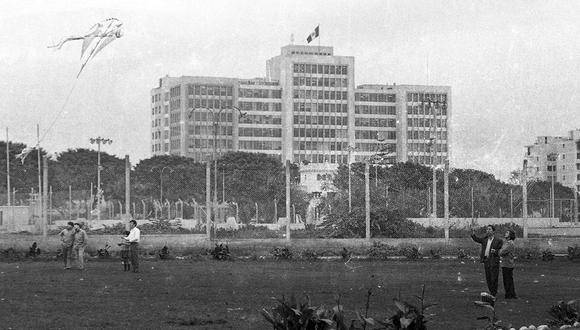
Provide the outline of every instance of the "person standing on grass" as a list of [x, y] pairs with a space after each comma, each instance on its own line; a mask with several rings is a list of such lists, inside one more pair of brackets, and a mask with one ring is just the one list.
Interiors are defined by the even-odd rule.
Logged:
[[515, 292], [514, 282], [513, 277], [514, 263], [515, 247], [514, 243], [515, 237], [515, 231], [510, 229], [505, 232], [505, 242], [499, 252], [501, 260], [500, 261], [502, 269], [502, 275], [505, 293], [505, 299], [518, 299]]
[[139, 272], [139, 257], [138, 255], [139, 251], [140, 231], [137, 227], [137, 222], [134, 220], [130, 220], [130, 231], [128, 236], [122, 238], [130, 243], [129, 249], [130, 253], [130, 259], [134, 274]]
[[130, 244], [125, 238], [129, 236], [130, 232], [128, 231], [124, 231], [124, 237], [122, 237], [122, 242], [118, 244], [121, 248], [120, 255], [124, 269], [124, 271], [130, 271]]
[[79, 269], [82, 270], [84, 269], [84, 251], [86, 247], [87, 243], [88, 237], [85, 231], [81, 227], [81, 223], [75, 223], [74, 226], [75, 233], [74, 238], [73, 248], [75, 252], [77, 259], [77, 264]]
[[499, 251], [502, 248], [503, 242], [500, 238], [495, 238], [495, 227], [489, 224], [486, 228], [486, 235], [483, 237], [476, 236], [475, 232], [472, 228], [471, 238], [477, 243], [481, 244], [480, 261], [484, 266], [486, 281], [489, 291], [495, 298], [498, 288], [498, 283], [500, 262]]
[[75, 236], [74, 223], [72, 222], [68, 222], [66, 228], [63, 229], [59, 234], [61, 242], [61, 247], [63, 256], [64, 266], [65, 269], [70, 269], [71, 267], [73, 249], [74, 237]]

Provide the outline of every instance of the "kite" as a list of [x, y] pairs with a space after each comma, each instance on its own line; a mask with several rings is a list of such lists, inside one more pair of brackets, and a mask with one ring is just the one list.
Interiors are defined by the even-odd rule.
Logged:
[[36, 146], [34, 147], [27, 146], [14, 158], [19, 159], [20, 159], [22, 164], [24, 164], [24, 162], [27, 156], [34, 150]]
[[[47, 47], [52, 48], [60, 49], [63, 45], [69, 41], [78, 40], [83, 40], [81, 52], [81, 61], [84, 57], [83, 63], [77, 75], [78, 78], [86, 65], [93, 58], [105, 47], [110, 43], [115, 40], [122, 37], [123, 33], [122, 28], [123, 23], [119, 20], [115, 18], [108, 18], [94, 25], [85, 35], [79, 36], [71, 36], [63, 38], [59, 43]], [[90, 53], [86, 51], [90, 49]], [[89, 54], [85, 56], [85, 52]]]

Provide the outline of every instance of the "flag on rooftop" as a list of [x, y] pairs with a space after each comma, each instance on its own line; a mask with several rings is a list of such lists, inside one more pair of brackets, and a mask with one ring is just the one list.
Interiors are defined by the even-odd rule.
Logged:
[[314, 30], [307, 38], [307, 42], [309, 43], [314, 39], [319, 36], [319, 26], [317, 26]]

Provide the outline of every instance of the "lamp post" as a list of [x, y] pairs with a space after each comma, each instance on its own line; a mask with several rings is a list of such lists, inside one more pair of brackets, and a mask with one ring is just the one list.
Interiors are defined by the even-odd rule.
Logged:
[[[212, 113], [213, 135], [213, 145], [212, 160], [214, 164], [214, 190], [213, 199], [214, 217], [218, 217], [217, 210], [218, 212], [217, 196], [218, 192], [217, 185], [217, 179], [218, 175], [217, 168], [217, 138], [220, 121], [222, 112], [229, 109], [223, 108], [216, 111], [213, 109], [207, 109]], [[245, 116], [246, 114], [236, 107], [233, 107], [230, 109], [238, 111], [240, 118]], [[193, 108], [189, 109], [188, 118], [190, 121], [192, 118], [192, 114], [197, 109]]]
[[103, 193], [102, 194], [101, 183], [101, 175], [100, 177], [101, 169], [101, 161], [100, 152], [101, 144], [112, 144], [112, 139], [100, 137], [101, 136], [94, 138], [90, 138], [90, 143], [93, 144], [97, 144], [98, 149], [97, 160], [98, 164], [97, 171], [97, 196], [98, 200], [97, 205], [97, 212], [98, 220], [101, 220], [100, 207], [101, 202]]
[[352, 212], [352, 203], [351, 184], [351, 153], [357, 148], [350, 145], [347, 147], [348, 155], [348, 197], [349, 213]]

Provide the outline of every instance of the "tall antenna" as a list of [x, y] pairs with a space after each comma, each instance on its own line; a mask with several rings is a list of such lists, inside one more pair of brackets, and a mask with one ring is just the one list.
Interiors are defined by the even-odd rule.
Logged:
[[293, 45], [294, 45], [294, 36], [293, 32], [290, 36], [290, 44]]

